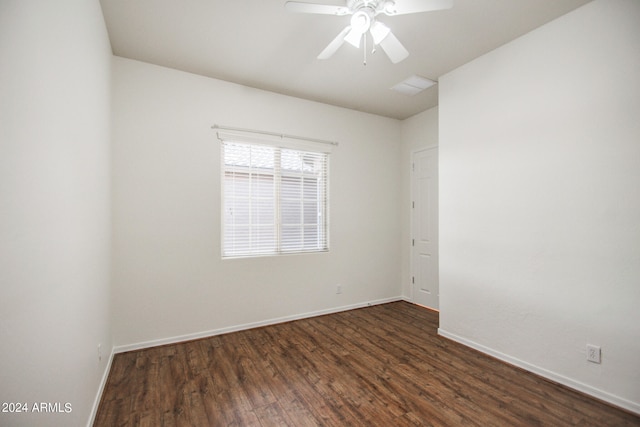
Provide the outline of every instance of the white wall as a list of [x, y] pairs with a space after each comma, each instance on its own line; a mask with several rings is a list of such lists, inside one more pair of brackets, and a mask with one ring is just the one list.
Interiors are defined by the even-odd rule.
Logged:
[[401, 188], [400, 192], [401, 196], [401, 271], [402, 295], [408, 299], [412, 297], [411, 280], [411, 248], [410, 244], [411, 234], [411, 181], [410, 166], [413, 152], [438, 146], [438, 108], [435, 107], [401, 121], [401, 160], [400, 164]]
[[[636, 0], [596, 0], [440, 78], [440, 217], [441, 333], [445, 334], [640, 413], [640, 153], [640, 3]], [[586, 362], [586, 343], [602, 346], [602, 365]]]
[[[1, 0], [0, 5], [0, 342], [0, 402], [27, 402], [30, 413], [34, 403], [71, 404], [71, 413], [44, 413], [10, 414], [0, 412], [0, 425], [58, 425], [63, 426], [82, 425], [88, 422], [111, 349], [109, 318], [109, 245], [110, 238], [109, 115], [111, 51], [98, 1], [74, 0], [55, 1]], [[102, 343], [106, 357], [98, 362], [97, 344]]]
[[[113, 128], [114, 198], [113, 293], [114, 341], [119, 348], [227, 328], [401, 296], [399, 283], [400, 245], [399, 185], [400, 125], [398, 121], [280, 95], [126, 59], [114, 58]], [[340, 141], [330, 158], [330, 253], [244, 259], [220, 260], [220, 144], [210, 127], [214, 124], [272, 131]], [[343, 294], [336, 295], [336, 284], [342, 284]]]

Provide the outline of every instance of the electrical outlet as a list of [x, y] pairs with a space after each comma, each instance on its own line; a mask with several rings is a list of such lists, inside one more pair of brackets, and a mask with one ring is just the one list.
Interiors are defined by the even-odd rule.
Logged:
[[336, 287], [336, 294], [341, 294], [342, 292], [342, 286], [341, 284], [337, 284]]
[[587, 344], [587, 361], [599, 364], [601, 363], [601, 348], [598, 346]]
[[98, 344], [97, 348], [98, 350], [98, 361], [100, 362], [102, 359], [102, 353], [101, 344]]

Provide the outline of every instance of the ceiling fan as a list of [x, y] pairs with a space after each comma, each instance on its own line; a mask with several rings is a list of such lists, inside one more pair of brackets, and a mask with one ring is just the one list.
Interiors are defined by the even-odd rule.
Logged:
[[346, 6], [341, 6], [289, 1], [285, 2], [285, 7], [288, 11], [303, 13], [334, 15], [340, 16], [351, 15], [350, 25], [343, 29], [333, 41], [318, 55], [318, 59], [328, 59], [340, 48], [345, 41], [359, 49], [362, 39], [365, 44], [365, 65], [366, 63], [366, 33], [369, 32], [373, 40], [374, 48], [379, 45], [394, 64], [403, 60], [410, 54], [386, 25], [375, 18], [382, 13], [391, 16], [448, 9], [452, 7], [454, 0], [346, 0]]

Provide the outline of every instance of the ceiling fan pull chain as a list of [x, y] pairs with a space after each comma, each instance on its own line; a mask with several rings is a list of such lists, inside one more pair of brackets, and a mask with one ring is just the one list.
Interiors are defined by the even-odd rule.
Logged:
[[365, 32], [363, 35], [364, 43], [363, 48], [364, 46], [363, 53], [364, 51], [364, 56], [363, 65], [366, 66], [367, 64], [367, 37]]

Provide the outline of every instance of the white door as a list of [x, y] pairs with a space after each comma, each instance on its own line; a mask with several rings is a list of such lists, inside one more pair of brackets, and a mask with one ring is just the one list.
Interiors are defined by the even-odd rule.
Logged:
[[412, 302], [422, 305], [435, 309], [439, 309], [438, 260], [438, 152], [436, 147], [414, 153], [412, 157], [412, 246], [411, 250], [412, 286]]

